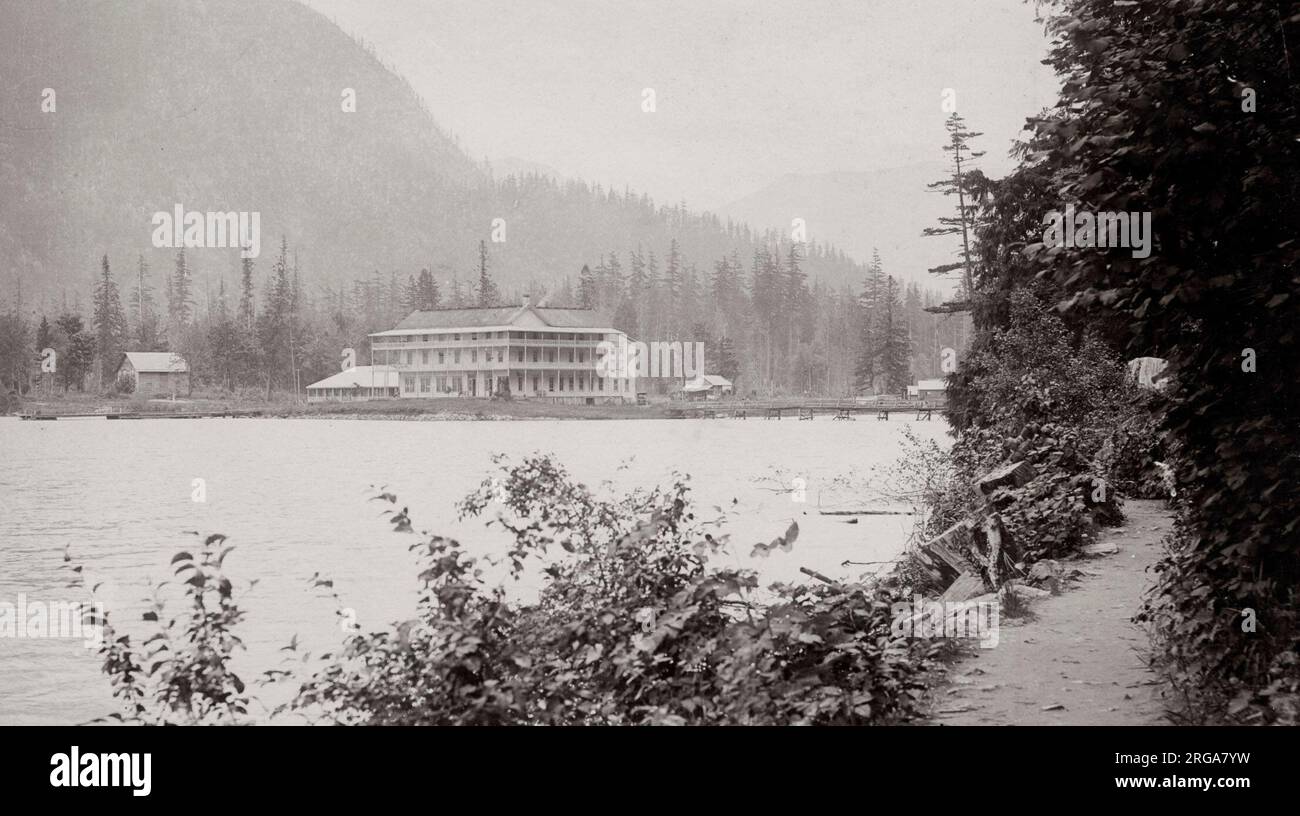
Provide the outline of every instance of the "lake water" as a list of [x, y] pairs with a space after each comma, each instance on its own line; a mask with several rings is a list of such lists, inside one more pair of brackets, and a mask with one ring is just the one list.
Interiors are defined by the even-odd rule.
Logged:
[[[90, 600], [83, 590], [70, 589], [62, 555], [68, 547], [123, 631], [139, 636], [153, 631], [141, 619], [154, 585], [171, 577], [170, 557], [198, 542], [184, 531], [222, 532], [236, 548], [225, 564], [247, 618], [240, 631], [248, 648], [237, 667], [247, 681], [280, 664], [280, 648], [293, 639], [318, 652], [341, 642], [332, 602], [308, 585], [315, 572], [334, 580], [336, 590], [368, 631], [411, 616], [417, 587], [409, 537], [390, 533], [379, 502], [368, 501], [367, 486], [383, 484], [410, 508], [416, 528], [449, 535], [486, 552], [498, 550], [503, 540], [480, 519], [457, 524], [453, 505], [492, 471], [492, 454], [553, 453], [573, 475], [594, 488], [608, 480], [610, 490], [671, 483], [673, 471], [689, 474], [695, 503], [705, 517], [714, 505], [731, 508], [732, 562], [759, 567], [764, 580], [809, 580], [797, 571], [801, 565], [844, 579], [875, 569], [841, 563], [883, 561], [897, 556], [912, 527], [910, 516], [868, 516], [851, 525], [842, 517], [818, 514], [818, 506], [865, 504], [834, 480], [898, 459], [903, 427], [947, 445], [945, 422], [906, 422], [898, 415], [891, 422], [814, 420], [472, 421], [257, 420], [235, 419], [121, 421], [90, 419], [30, 422], [0, 417], [0, 603]], [[95, 653], [76, 640], [0, 637], [0, 724], [79, 723], [117, 710]], [[750, 560], [749, 545], [781, 535], [793, 520], [802, 531], [793, 551]], [[194, 479], [204, 479], [205, 502], [194, 501]], [[804, 497], [788, 492], [794, 479], [803, 479]]]

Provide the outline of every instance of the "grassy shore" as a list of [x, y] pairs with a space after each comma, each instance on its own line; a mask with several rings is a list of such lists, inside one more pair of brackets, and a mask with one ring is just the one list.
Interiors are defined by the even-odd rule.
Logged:
[[625, 405], [577, 405], [525, 400], [453, 399], [413, 399], [309, 403], [281, 397], [268, 400], [261, 393], [197, 393], [174, 400], [141, 398], [131, 395], [106, 395], [71, 392], [25, 398], [22, 402], [9, 404], [9, 413], [99, 414], [113, 412], [211, 412], [227, 410], [260, 411], [267, 417], [353, 419], [424, 420], [631, 419], [660, 419], [669, 417], [670, 406], [664, 402], [645, 406]]

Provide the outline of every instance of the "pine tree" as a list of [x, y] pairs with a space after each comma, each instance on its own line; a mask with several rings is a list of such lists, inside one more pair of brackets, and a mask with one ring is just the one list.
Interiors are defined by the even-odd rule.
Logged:
[[183, 246], [178, 252], [171, 281], [171, 298], [169, 302], [169, 313], [172, 348], [175, 349], [178, 345], [185, 329], [189, 324], [193, 313], [192, 281]]
[[730, 337], [723, 335], [718, 342], [717, 360], [715, 368], [718, 374], [732, 381], [733, 385], [737, 384], [740, 374], [740, 364], [736, 357], [733, 343]]
[[886, 391], [893, 394], [902, 394], [911, 380], [910, 358], [911, 354], [909, 334], [898, 281], [890, 275], [887, 280], [881, 303], [881, 355]]
[[463, 288], [457, 275], [453, 274], [449, 289], [449, 308], [464, 308], [466, 305], [466, 300]]
[[882, 304], [887, 285], [878, 252], [873, 251], [873, 258], [868, 267], [863, 290], [858, 299], [858, 354], [855, 369], [855, 385], [858, 391], [875, 391], [878, 376], [883, 373], [883, 357], [885, 342], [885, 333], [881, 327]]
[[283, 237], [280, 254], [272, 269], [271, 278], [266, 288], [264, 305], [258, 317], [258, 356], [262, 364], [262, 374], [268, 400], [276, 383], [291, 383], [292, 374], [291, 343], [292, 285], [288, 263], [287, 239]]
[[623, 298], [625, 287], [622, 268], [618, 255], [611, 252], [605, 265], [606, 271], [603, 280], [598, 289], [599, 297], [597, 308], [608, 308], [619, 305]]
[[101, 388], [108, 386], [121, 354], [125, 349], [129, 333], [117, 285], [111, 275], [108, 257], [104, 255], [102, 259], [101, 274], [97, 281], [93, 297], [94, 305], [93, 323], [97, 340], [96, 350], [100, 363], [100, 378]]
[[[578, 305], [585, 309], [593, 309], [597, 307], [598, 299], [596, 276], [585, 263], [579, 273], [579, 283], [577, 295]], [[603, 262], [600, 268], [604, 269]]]
[[477, 290], [477, 304], [480, 308], [484, 308], [498, 305], [500, 301], [500, 293], [488, 274], [488, 256], [485, 242], [480, 239], [479, 250], [479, 278]]
[[683, 281], [683, 260], [678, 242], [674, 237], [670, 243], [669, 253], [666, 260], [663, 282], [660, 292], [660, 301], [664, 316], [662, 327], [665, 340], [678, 339], [681, 335], [680, 312]]
[[945, 236], [959, 233], [963, 239], [959, 255], [962, 261], [940, 265], [929, 269], [932, 274], [944, 274], [957, 270], [962, 271], [963, 301], [969, 302], [974, 292], [969, 237], [973, 224], [975, 205], [967, 203], [967, 176], [971, 171], [970, 163], [985, 154], [981, 152], [974, 152], [968, 142], [984, 134], [968, 131], [962, 117], [954, 111], [944, 125], [949, 135], [949, 142], [941, 148], [951, 155], [952, 172], [950, 176], [928, 185], [929, 189], [937, 191], [947, 196], [954, 195], [958, 197], [955, 217], [939, 217], [939, 227], [924, 228], [924, 236]]
[[437, 309], [439, 307], [440, 293], [436, 282], [431, 272], [426, 268], [422, 268], [416, 284], [416, 308], [425, 311]]
[[253, 262], [251, 258], [243, 258], [241, 268], [241, 291], [237, 317], [239, 325], [246, 330], [251, 331], [255, 326], [256, 309], [253, 276]]
[[152, 289], [148, 282], [149, 268], [142, 254], [138, 258], [136, 284], [129, 296], [129, 305], [135, 328], [128, 332], [130, 343], [143, 351], [158, 351], [162, 343], [159, 336], [159, 319]]
[[230, 390], [238, 375], [240, 351], [239, 346], [239, 332], [236, 322], [230, 315], [227, 303], [223, 278], [219, 283], [219, 290], [216, 306], [208, 331], [208, 346], [210, 350], [213, 375], [225, 390]]
[[96, 342], [94, 334], [85, 330], [84, 321], [80, 315], [70, 312], [65, 312], [56, 319], [57, 336], [53, 345], [58, 353], [58, 368], [57, 373], [66, 394], [70, 387], [75, 385], [78, 391], [84, 391], [85, 377], [92, 368], [96, 351]]
[[418, 309], [417, 303], [418, 299], [417, 290], [417, 283], [414, 275], [408, 275], [408, 280], [403, 287], [401, 297], [402, 311], [408, 314]]

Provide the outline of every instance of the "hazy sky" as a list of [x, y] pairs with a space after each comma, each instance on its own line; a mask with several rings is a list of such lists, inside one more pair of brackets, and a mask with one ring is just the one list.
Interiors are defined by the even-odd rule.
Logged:
[[[985, 172], [998, 173], [1010, 167], [1004, 155], [1027, 117], [1055, 101], [1056, 81], [1042, 61], [1048, 45], [1031, 3], [1016, 0], [430, 0], [304, 0], [366, 41], [417, 88], [442, 126], [454, 133], [475, 160], [514, 157], [546, 165], [566, 176], [648, 192], [661, 204], [684, 199], [692, 209], [709, 209], [742, 197], [785, 174], [872, 170], [939, 158], [943, 139], [941, 91], [953, 87], [959, 111], [983, 137]], [[643, 88], [655, 89], [656, 112], [642, 112]]]

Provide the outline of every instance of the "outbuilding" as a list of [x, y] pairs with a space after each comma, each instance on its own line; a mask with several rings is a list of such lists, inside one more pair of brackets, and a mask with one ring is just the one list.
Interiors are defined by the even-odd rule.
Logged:
[[719, 375], [700, 375], [684, 385], [682, 390], [687, 399], [716, 399], [734, 394], [734, 387], [731, 381]]
[[343, 401], [351, 401], [399, 397], [399, 373], [395, 368], [388, 366], [355, 366], [332, 376], [307, 386], [308, 402]]
[[159, 395], [169, 396], [178, 395], [188, 396], [191, 392], [190, 372], [186, 360], [179, 354], [171, 352], [124, 352], [114, 375], [115, 382], [125, 374], [131, 379], [133, 393], [147, 397]]

